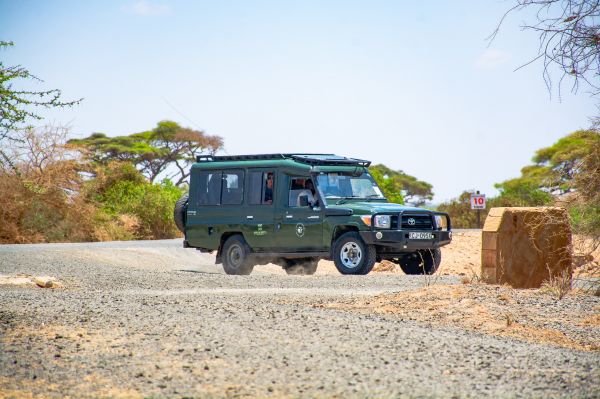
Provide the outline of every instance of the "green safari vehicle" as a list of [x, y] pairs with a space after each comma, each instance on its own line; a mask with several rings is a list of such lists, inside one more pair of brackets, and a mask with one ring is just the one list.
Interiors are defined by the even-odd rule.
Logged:
[[314, 274], [320, 259], [331, 259], [340, 273], [361, 275], [370, 273], [376, 261], [386, 259], [396, 263], [408, 274], [433, 274], [441, 263], [440, 247], [452, 242], [451, 220], [447, 214], [388, 202], [368, 171], [369, 161], [326, 154], [270, 154], [265, 155], [215, 156], [198, 156], [191, 169], [189, 194], [182, 196], [175, 206], [174, 216], [177, 226], [184, 234], [183, 247], [197, 249], [203, 252], [216, 252], [216, 264], [222, 263], [226, 274], [246, 275], [251, 273], [255, 265], [274, 263], [283, 267], [288, 274]]

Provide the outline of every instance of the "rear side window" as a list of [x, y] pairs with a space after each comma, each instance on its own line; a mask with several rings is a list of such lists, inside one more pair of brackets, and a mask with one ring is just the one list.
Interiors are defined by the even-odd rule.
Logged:
[[274, 192], [275, 174], [271, 171], [264, 172], [260, 171], [249, 172], [249, 203], [253, 205], [272, 204], [274, 197]]
[[244, 172], [241, 170], [232, 170], [230, 171], [206, 171], [200, 172], [198, 182], [198, 205], [242, 205], [244, 180]]
[[240, 170], [233, 171], [224, 171], [222, 179], [222, 192], [221, 196], [222, 200], [222, 204], [227, 205], [237, 205], [242, 204], [243, 195], [244, 177], [244, 172]]
[[198, 188], [198, 205], [219, 205], [221, 202], [222, 171], [203, 171], [199, 173]]

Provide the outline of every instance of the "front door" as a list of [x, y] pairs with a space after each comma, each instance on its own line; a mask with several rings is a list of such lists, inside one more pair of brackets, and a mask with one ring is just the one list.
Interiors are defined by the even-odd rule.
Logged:
[[[277, 207], [277, 240], [280, 250], [286, 252], [319, 251], [323, 249], [323, 224], [321, 208], [312, 181], [309, 177], [282, 175], [280, 179], [285, 186], [284, 195], [279, 199], [283, 202], [282, 206]], [[309, 205], [304, 205], [300, 197], [305, 197]]]

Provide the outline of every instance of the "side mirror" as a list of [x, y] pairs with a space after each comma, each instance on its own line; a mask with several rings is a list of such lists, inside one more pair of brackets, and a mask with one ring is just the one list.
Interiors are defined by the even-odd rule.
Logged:
[[305, 207], [309, 206], [308, 196], [306, 195], [301, 195], [299, 198], [299, 204], [301, 207]]

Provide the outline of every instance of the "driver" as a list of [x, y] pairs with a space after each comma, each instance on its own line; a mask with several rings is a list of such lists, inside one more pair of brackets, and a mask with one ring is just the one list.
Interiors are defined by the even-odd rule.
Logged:
[[308, 198], [308, 203], [312, 206], [316, 205], [315, 194], [315, 190], [314, 185], [311, 179], [307, 179], [304, 185], [304, 189], [298, 193], [297, 200], [297, 206], [301, 206], [300, 203], [300, 197], [305, 196], [309, 197]]

